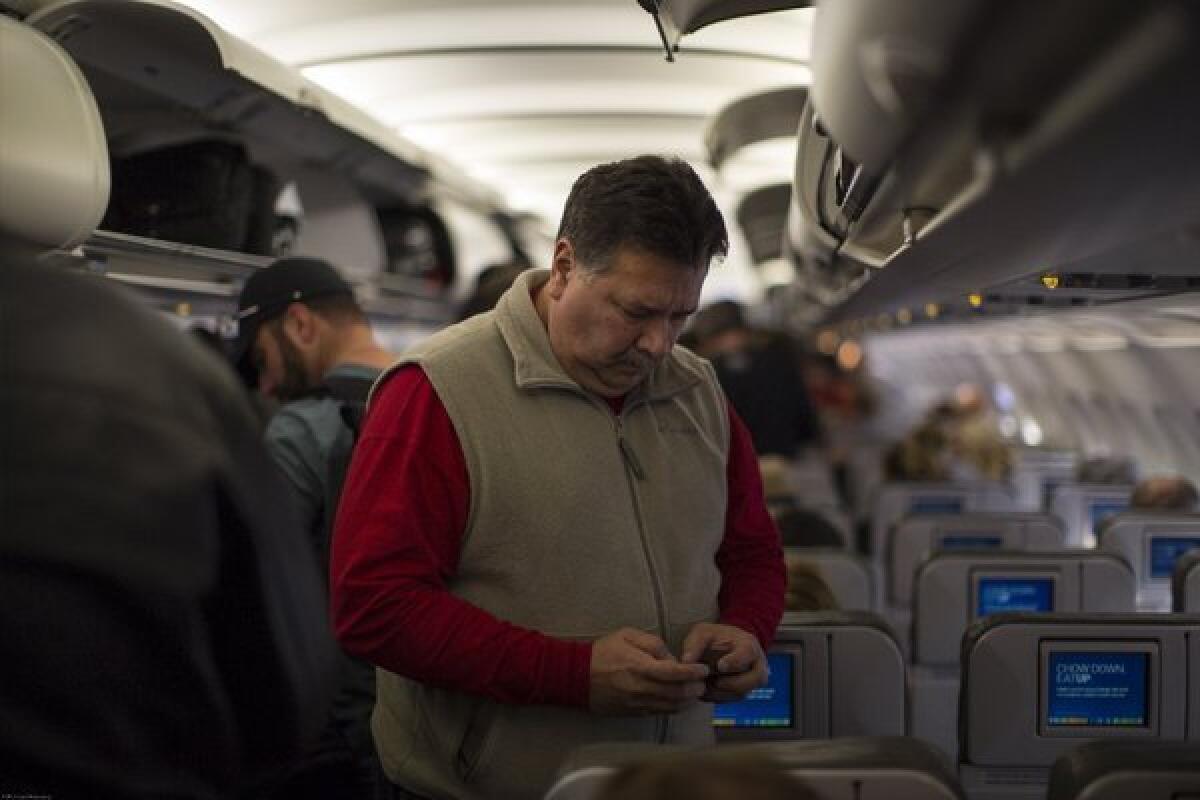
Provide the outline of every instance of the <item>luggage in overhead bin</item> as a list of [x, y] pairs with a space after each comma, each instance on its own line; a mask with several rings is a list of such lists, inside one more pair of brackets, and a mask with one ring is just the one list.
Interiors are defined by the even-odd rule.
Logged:
[[[115, 159], [112, 170], [112, 195], [107, 213], [101, 224], [102, 229], [150, 238], [233, 251], [245, 251], [252, 228], [252, 219], [273, 215], [275, 193], [269, 191], [275, 179], [266, 180], [267, 172], [252, 165], [243, 146], [237, 143], [217, 140], [200, 140]], [[251, 245], [257, 252], [270, 245], [270, 238], [258, 235], [262, 222], [254, 222]]]

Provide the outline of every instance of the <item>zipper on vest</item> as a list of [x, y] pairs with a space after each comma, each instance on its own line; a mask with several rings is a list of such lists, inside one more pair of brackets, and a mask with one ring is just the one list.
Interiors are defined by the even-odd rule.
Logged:
[[646, 476], [644, 471], [631, 443], [625, 438], [621, 421], [617, 416], [616, 423], [618, 446], [627, 465], [638, 480], [645, 480]]
[[[652, 557], [639, 497], [636, 485], [630, 474], [640, 481], [647, 478], [632, 446], [624, 437], [622, 415], [615, 415], [614, 419], [618, 446], [627, 467], [626, 475], [631, 494], [639, 536], [651, 581], [659, 632], [665, 642], [669, 639], [665, 610], [665, 605], [660, 578]], [[656, 719], [656, 741], [661, 744], [666, 742], [669, 718], [665, 715], [658, 715]]]

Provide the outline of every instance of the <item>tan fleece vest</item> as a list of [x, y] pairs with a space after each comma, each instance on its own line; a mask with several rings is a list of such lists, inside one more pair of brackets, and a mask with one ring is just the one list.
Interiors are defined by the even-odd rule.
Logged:
[[[470, 480], [470, 510], [458, 571], [449, 588], [454, 594], [513, 624], [565, 639], [592, 640], [626, 625], [663, 636], [676, 655], [691, 625], [717, 619], [720, 578], [714, 558], [723, 536], [727, 496], [728, 415], [710, 365], [678, 347], [627, 400], [619, 419], [601, 399], [583, 391], [558, 365], [530, 296], [531, 289], [548, 278], [545, 270], [525, 272], [493, 311], [442, 331], [405, 355], [401, 363], [420, 363], [449, 414], [464, 452]], [[704, 703], [673, 717], [604, 717], [579, 709], [550, 706], [511, 706], [470, 695], [435, 689], [379, 669], [373, 730], [385, 770], [394, 783], [433, 798], [541, 798], [563, 759], [575, 747], [600, 741], [710, 742], [711, 707]]]

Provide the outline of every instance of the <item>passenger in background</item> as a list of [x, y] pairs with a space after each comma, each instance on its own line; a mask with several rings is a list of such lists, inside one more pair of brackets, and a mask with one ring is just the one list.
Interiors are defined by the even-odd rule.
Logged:
[[710, 750], [648, 759], [622, 768], [605, 782], [593, 800], [661, 800], [665, 798], [686, 798], [690, 800], [817, 800], [819, 796], [800, 779], [790, 774], [764, 756], [735, 751]]
[[772, 454], [792, 459], [800, 449], [816, 444], [819, 439], [819, 424], [804, 383], [797, 346], [786, 333], [753, 328], [747, 324], [743, 307], [734, 301], [721, 301], [710, 305], [698, 313], [689, 331], [689, 340], [695, 352], [711, 361], [723, 390], [751, 432], [755, 448], [760, 456]]
[[884, 475], [887, 481], [947, 481], [950, 477], [950, 469], [947, 460], [948, 437], [940, 424], [935, 420], [924, 422], [911, 433], [891, 447], [884, 455]]
[[314, 560], [295, 524], [281, 483], [256, 435], [256, 423], [232, 370], [103, 278], [71, 274], [4, 254], [0, 277], [0, 420], [2, 534], [0, 538], [0, 630], [4, 659], [0, 698], [0, 790], [5, 796], [87, 800], [233, 797], [290, 761], [316, 733], [328, 707], [336, 661]]
[[1138, 510], [1195, 511], [1198, 503], [1198, 493], [1194, 484], [1183, 476], [1175, 475], [1159, 475], [1143, 479], [1135, 487], [1130, 499], [1130, 509]]
[[844, 547], [844, 541], [841, 531], [826, 517], [816, 510], [803, 508], [798, 505], [796, 494], [790, 485], [789, 474], [791, 466], [787, 460], [777, 455], [766, 455], [758, 460], [768, 509], [780, 533], [782, 545], [786, 547]]
[[786, 558], [787, 576], [786, 611], [817, 611], [838, 609], [839, 605], [833, 592], [817, 565], [797, 555], [789, 554]]
[[490, 265], [481, 271], [476, 278], [475, 286], [460, 310], [459, 317], [460, 322], [477, 314], [491, 310], [520, 273], [529, 268], [530, 264], [520, 260]]
[[960, 384], [954, 391], [951, 413], [946, 422], [951, 452], [951, 476], [957, 480], [1005, 481], [1012, 470], [1012, 452], [1000, 433], [999, 425], [986, 393], [976, 384]]
[[1012, 454], [1000, 433], [998, 425], [982, 392], [974, 385], [963, 385], [957, 388], [952, 399], [934, 404], [920, 425], [885, 453], [884, 472], [889, 481], [942, 481], [1005, 480], [1011, 470]]
[[568, 197], [550, 268], [523, 273], [494, 309], [436, 334], [413, 350], [378, 385], [351, 468], [338, 518], [331, 569], [333, 616], [338, 637], [348, 650], [379, 666], [379, 698], [372, 725], [384, 767], [401, 797], [534, 798], [546, 792], [561, 761], [575, 747], [599, 741], [712, 742], [711, 708], [696, 701], [738, 699], [766, 682], [766, 650], [782, 613], [785, 575], [778, 537], [765, 507], [750, 435], [723, 396], [709, 363], [674, 345], [685, 320], [695, 310], [710, 263], [729, 246], [720, 212], [694, 171], [683, 161], [646, 156], [594, 167], [577, 180]]
[[[299, 516], [299, 530], [305, 533], [326, 575], [334, 514], [368, 393], [379, 373], [396, 358], [377, 344], [368, 321], [349, 286], [329, 263], [318, 259], [287, 256], [249, 276], [239, 297], [239, 331], [235, 354], [238, 368], [263, 394], [283, 404], [269, 422], [265, 434], [266, 447], [284, 475]], [[339, 691], [326, 729], [313, 754], [271, 795], [280, 798], [369, 798], [379, 770], [370, 734], [370, 716], [374, 703], [374, 667], [344, 656]]]

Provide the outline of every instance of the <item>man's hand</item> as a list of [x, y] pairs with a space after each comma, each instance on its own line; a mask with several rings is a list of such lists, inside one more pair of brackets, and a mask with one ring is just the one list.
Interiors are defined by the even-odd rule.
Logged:
[[735, 626], [713, 623], [700, 623], [693, 627], [683, 643], [682, 664], [704, 663], [711, 667], [713, 675], [707, 680], [707, 690], [701, 699], [711, 702], [727, 702], [741, 699], [752, 690], [765, 685], [768, 677], [767, 660], [756, 637], [744, 630]]
[[597, 713], [616, 715], [657, 714], [675, 713], [697, 702], [706, 690], [705, 681], [710, 671], [708, 667], [699, 663], [681, 664], [668, 650], [664, 642], [653, 634], [630, 628], [623, 628], [601, 638], [592, 644], [591, 669], [590, 708]]

